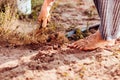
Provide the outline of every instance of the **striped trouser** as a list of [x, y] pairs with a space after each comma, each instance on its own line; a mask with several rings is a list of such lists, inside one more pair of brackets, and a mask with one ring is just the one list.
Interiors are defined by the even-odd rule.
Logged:
[[94, 0], [94, 2], [98, 11], [98, 13], [101, 19], [101, 24], [99, 28], [101, 34], [103, 38], [103, 39], [107, 40], [116, 39], [119, 37], [120, 37], [120, 0]]

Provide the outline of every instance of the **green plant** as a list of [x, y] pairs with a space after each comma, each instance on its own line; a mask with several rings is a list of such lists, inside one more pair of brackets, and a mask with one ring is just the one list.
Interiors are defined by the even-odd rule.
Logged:
[[9, 22], [15, 19], [16, 19], [17, 14], [16, 16], [17, 11], [18, 10], [14, 9], [15, 8], [9, 5], [11, 4], [6, 4], [6, 6], [5, 4], [3, 8], [5, 9], [3, 11], [1, 8], [0, 13], [0, 21], [1, 19], [0, 24], [1, 27], [9, 26], [8, 22], [9, 23], [11, 23]]

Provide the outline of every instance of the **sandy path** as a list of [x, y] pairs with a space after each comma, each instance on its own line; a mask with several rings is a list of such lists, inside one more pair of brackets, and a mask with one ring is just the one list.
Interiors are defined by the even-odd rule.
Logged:
[[[119, 50], [118, 45], [117, 45], [110, 48], [102, 49], [98, 49], [94, 51], [84, 52], [76, 50], [73, 50], [65, 47], [63, 48], [53, 49], [52, 46], [45, 46], [44, 49], [42, 47], [39, 51], [39, 53], [35, 51], [25, 50], [24, 51], [20, 49], [16, 50], [18, 49], [7, 50], [5, 50], [10, 52], [5, 55], [1, 55], [7, 53], [3, 51], [0, 56], [1, 57], [0, 72], [0, 76], [1, 80], [119, 80], [120, 76], [120, 54]], [[18, 54], [15, 54], [16, 53]]]

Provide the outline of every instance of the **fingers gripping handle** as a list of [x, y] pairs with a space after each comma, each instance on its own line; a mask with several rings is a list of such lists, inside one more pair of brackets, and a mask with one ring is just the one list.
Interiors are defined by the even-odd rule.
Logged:
[[53, 4], [55, 0], [44, 0], [44, 2], [41, 9], [40, 13], [38, 17], [38, 22], [40, 25], [40, 27], [46, 27], [47, 25], [48, 20], [50, 16], [50, 11]]

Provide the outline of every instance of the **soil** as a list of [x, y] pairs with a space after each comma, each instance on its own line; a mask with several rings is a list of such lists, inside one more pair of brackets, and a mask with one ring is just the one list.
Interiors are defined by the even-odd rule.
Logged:
[[[120, 80], [120, 39], [117, 39], [115, 45], [110, 47], [108, 46], [104, 48], [99, 48], [95, 50], [91, 51], [86, 51], [86, 52], [74, 49], [73, 49], [68, 48], [65, 43], [63, 46], [47, 44], [40, 44], [36, 45], [32, 44], [23, 46], [10, 45], [6, 43], [0, 42], [1, 43], [0, 48], [0, 80]], [[65, 30], [72, 26], [75, 28], [77, 27], [78, 28], [85, 27], [89, 20], [90, 25], [95, 25], [93, 24], [99, 23], [99, 18], [97, 14], [94, 14], [94, 17], [89, 17], [85, 14], [86, 10], [91, 10], [90, 6], [84, 7], [83, 6], [87, 4], [85, 4], [76, 0], [66, 1], [68, 0], [63, 0], [58, 4], [57, 8], [53, 10], [52, 15], [52, 21], [56, 22], [58, 26], [58, 27], [63, 26], [63, 28], [58, 28], [62, 31], [65, 32]], [[54, 21], [59, 21], [57, 22]]]

